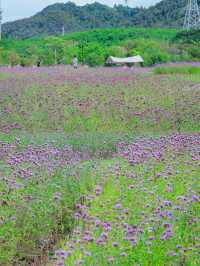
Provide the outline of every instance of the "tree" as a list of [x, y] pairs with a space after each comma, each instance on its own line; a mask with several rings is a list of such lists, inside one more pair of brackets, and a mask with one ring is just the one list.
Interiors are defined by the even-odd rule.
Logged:
[[19, 55], [17, 53], [13, 51], [9, 51], [8, 54], [8, 58], [9, 64], [10, 66], [14, 66], [20, 64], [21, 59]]
[[121, 46], [113, 46], [109, 47], [106, 51], [106, 57], [110, 56], [121, 57], [126, 57], [127, 53], [127, 51], [125, 47]]
[[50, 37], [46, 38], [47, 43], [47, 47], [52, 54], [53, 52], [54, 63], [55, 65], [61, 63], [64, 55], [64, 49], [65, 41], [62, 39], [58, 37]]
[[[84, 62], [89, 65], [92, 66], [103, 65], [105, 62], [105, 51], [103, 47], [100, 44], [96, 43], [89, 43], [91, 44], [87, 44], [84, 50]], [[79, 52], [79, 56], [80, 56], [82, 52], [80, 49]]]
[[0, 65], [4, 64], [5, 62], [5, 58], [6, 52], [3, 47], [0, 47]]

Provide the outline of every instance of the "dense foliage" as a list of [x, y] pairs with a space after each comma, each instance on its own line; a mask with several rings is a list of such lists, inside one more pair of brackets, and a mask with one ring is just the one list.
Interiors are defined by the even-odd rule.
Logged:
[[185, 43], [192, 43], [196, 41], [200, 41], [200, 28], [199, 30], [183, 31], [178, 32], [175, 38], [175, 41], [179, 41]]
[[64, 4], [56, 4], [49, 6], [34, 16], [29, 18], [3, 24], [3, 33], [4, 37], [23, 39], [35, 36], [48, 35], [60, 35], [62, 32], [62, 27], [64, 26], [66, 32], [82, 31], [97, 28], [130, 27], [136, 26], [153, 27], [169, 27], [178, 28], [182, 27], [184, 19], [186, 0], [163, 0], [154, 6], [149, 8], [132, 8], [119, 5], [112, 8], [98, 3], [88, 4], [84, 6], [77, 6], [71, 2]]
[[199, 60], [200, 56], [199, 51], [198, 32], [192, 35], [193, 42], [180, 39], [180, 33], [173, 29], [131, 28], [118, 28], [114, 29], [101, 29], [84, 32], [71, 33], [64, 36], [57, 37], [53, 36], [36, 38], [24, 40], [3, 39], [0, 43], [0, 64], [16, 65], [21, 64], [22, 66], [35, 65], [39, 62], [43, 65], [63, 64], [67, 64], [71, 63], [72, 57], [77, 54], [80, 63], [92, 66], [104, 65], [107, 58], [110, 55], [119, 57], [132, 56], [139, 54], [144, 58], [144, 66], [149, 66], [154, 64], [167, 62], [170, 61], [182, 61]]

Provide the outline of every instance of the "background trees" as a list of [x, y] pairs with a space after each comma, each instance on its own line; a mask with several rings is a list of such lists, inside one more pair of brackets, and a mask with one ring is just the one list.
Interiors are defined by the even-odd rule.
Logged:
[[29, 18], [7, 23], [3, 25], [3, 31], [4, 37], [22, 39], [38, 36], [61, 35], [63, 24], [65, 28], [65, 32], [70, 32], [85, 31], [90, 29], [101, 28], [131, 27], [135, 26], [150, 27], [155, 27], [182, 28], [185, 12], [186, 0], [164, 0], [149, 8], [132, 8], [120, 5], [116, 5], [112, 8], [98, 3], [82, 6], [76, 6], [73, 2], [68, 2], [65, 4], [55, 4], [47, 7], [36, 15]]

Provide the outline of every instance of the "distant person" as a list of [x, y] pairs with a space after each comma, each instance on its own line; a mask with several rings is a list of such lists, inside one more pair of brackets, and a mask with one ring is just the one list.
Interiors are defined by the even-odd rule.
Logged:
[[74, 69], [77, 69], [78, 67], [78, 59], [75, 55], [72, 60], [72, 65]]
[[38, 59], [36, 64], [37, 64], [38, 69], [41, 65], [41, 61], [42, 60]]

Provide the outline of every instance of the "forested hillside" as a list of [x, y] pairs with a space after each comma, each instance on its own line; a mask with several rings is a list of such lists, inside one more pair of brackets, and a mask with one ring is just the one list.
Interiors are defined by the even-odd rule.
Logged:
[[47, 7], [42, 11], [31, 17], [13, 22], [5, 23], [3, 26], [3, 33], [4, 37], [23, 39], [36, 36], [53, 35], [61, 35], [63, 26], [64, 26], [66, 32], [82, 31], [99, 28], [128, 27], [138, 26], [151, 27], [170, 27], [179, 28], [182, 26], [185, 12], [186, 0], [163, 0], [154, 6], [147, 8], [132, 8], [119, 5], [112, 8], [98, 3], [88, 4], [84, 6], [78, 6], [71, 2], [67, 2], [66, 4], [55, 4]]

